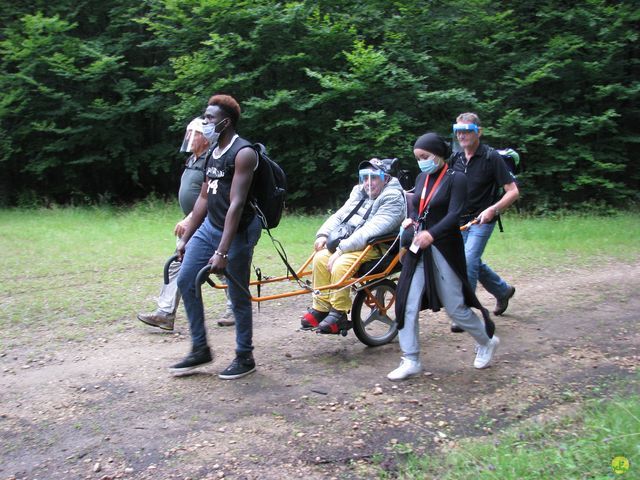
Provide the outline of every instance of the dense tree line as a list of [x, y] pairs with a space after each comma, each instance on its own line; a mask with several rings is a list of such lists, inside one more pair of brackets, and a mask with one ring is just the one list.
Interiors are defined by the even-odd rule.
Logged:
[[0, 7], [0, 74], [0, 204], [82, 203], [88, 201], [131, 201], [152, 193], [174, 196], [183, 160], [177, 150], [186, 122], [202, 111], [211, 93], [228, 92], [240, 100], [244, 111], [239, 129], [247, 138], [265, 143], [290, 176], [290, 207], [331, 207], [355, 180], [355, 165], [372, 156], [398, 156], [407, 168], [414, 168], [411, 147], [414, 137], [430, 129], [448, 136], [457, 113], [475, 110], [483, 120], [486, 141], [497, 147], [513, 146], [523, 155], [523, 207], [541, 211], [588, 202], [616, 206], [638, 201], [640, 100], [639, 30], [640, 10], [636, 1], [581, 1], [397, 0], [291, 1], [193, 0], [19, 1]]

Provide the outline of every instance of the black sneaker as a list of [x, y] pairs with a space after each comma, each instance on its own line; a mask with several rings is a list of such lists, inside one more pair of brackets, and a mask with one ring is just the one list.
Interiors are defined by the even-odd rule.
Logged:
[[255, 371], [255, 362], [251, 353], [246, 354], [238, 354], [229, 366], [217, 376], [222, 379], [235, 379], [243, 377]]
[[494, 315], [499, 316], [503, 314], [507, 309], [509, 304], [509, 300], [514, 296], [516, 290], [514, 286], [510, 286], [506, 295], [503, 299], [498, 299], [496, 305], [494, 312], [493, 311]]
[[461, 333], [466, 331], [455, 323], [451, 323], [450, 328], [451, 332], [454, 333]]
[[213, 358], [210, 348], [208, 346], [204, 346], [192, 351], [185, 359], [169, 368], [169, 371], [176, 375], [181, 375], [189, 372], [201, 366], [212, 362]]

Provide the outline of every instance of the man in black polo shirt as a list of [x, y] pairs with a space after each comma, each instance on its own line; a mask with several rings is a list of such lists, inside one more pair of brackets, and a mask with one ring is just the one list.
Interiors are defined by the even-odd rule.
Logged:
[[[480, 143], [482, 132], [479, 117], [474, 113], [463, 113], [457, 117], [453, 130], [462, 149], [452, 157], [452, 169], [463, 172], [467, 175], [468, 195], [466, 208], [460, 220], [462, 226], [474, 218], [479, 218], [479, 222], [463, 232], [468, 279], [474, 291], [479, 280], [485, 289], [497, 299], [494, 315], [501, 315], [506, 311], [510, 298], [515, 294], [515, 287], [509, 285], [487, 265], [481, 259], [485, 247], [494, 229], [497, 217], [519, 198], [519, 192], [513, 176], [498, 153], [492, 148]], [[501, 186], [505, 194], [501, 198], [498, 193]], [[456, 326], [452, 324], [452, 331], [460, 331]]]

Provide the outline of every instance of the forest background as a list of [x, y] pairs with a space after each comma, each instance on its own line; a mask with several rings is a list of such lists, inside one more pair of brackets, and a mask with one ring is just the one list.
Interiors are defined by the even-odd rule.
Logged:
[[134, 0], [17, 0], [0, 6], [0, 206], [38, 206], [56, 204], [129, 203], [152, 195], [174, 199], [185, 156], [178, 151], [187, 122], [202, 112], [210, 95], [221, 92], [235, 96], [244, 108], [239, 130], [246, 138], [266, 144], [272, 157], [282, 165], [289, 177], [288, 207], [298, 210], [333, 207], [355, 181], [358, 162], [373, 157], [399, 157], [404, 168], [415, 169], [411, 148], [415, 137], [431, 129], [449, 137], [457, 113], [474, 110], [482, 117], [487, 144], [518, 149], [523, 159], [521, 208], [536, 214], [562, 209], [608, 209], [638, 205], [640, 98], [640, 4], [636, 1], [582, 1], [396, 0], [340, 1]]

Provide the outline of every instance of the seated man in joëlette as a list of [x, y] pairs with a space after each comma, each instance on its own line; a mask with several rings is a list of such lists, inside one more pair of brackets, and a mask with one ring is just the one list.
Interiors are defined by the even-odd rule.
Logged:
[[[313, 261], [313, 285], [314, 289], [338, 282], [360, 256], [371, 238], [387, 234], [397, 232], [406, 212], [406, 205], [404, 192], [400, 183], [391, 173], [397, 159], [374, 159], [359, 163], [359, 184], [353, 188], [349, 198], [342, 207], [326, 220], [317, 232], [314, 247], [316, 252]], [[318, 295], [314, 294], [312, 307], [302, 316], [301, 325], [303, 329], [317, 328], [320, 333], [336, 334], [351, 327], [346, 313], [351, 309], [350, 288], [322, 290]], [[336, 241], [331, 234], [343, 229], [340, 224], [347, 224], [353, 232], [346, 238]], [[376, 245], [362, 261], [367, 261], [381, 257], [384, 252], [382, 247]]]

